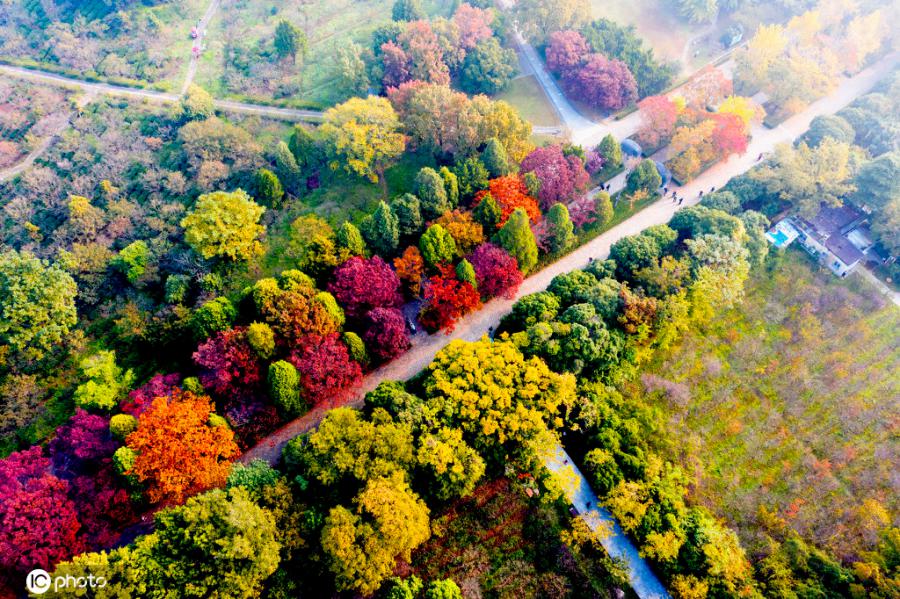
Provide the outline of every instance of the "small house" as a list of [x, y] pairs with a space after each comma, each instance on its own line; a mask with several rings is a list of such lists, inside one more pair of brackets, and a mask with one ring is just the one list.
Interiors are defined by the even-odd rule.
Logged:
[[[805, 249], [838, 276], [845, 277], [861, 262], [865, 261], [865, 253], [851, 241], [850, 236], [860, 239], [865, 236], [864, 233], [853, 233], [861, 227], [867, 215], [851, 205], [846, 203], [838, 207], [822, 205], [818, 213], [810, 218], [794, 217], [791, 222], [799, 232], [797, 240]], [[867, 249], [872, 248], [870, 243]]]

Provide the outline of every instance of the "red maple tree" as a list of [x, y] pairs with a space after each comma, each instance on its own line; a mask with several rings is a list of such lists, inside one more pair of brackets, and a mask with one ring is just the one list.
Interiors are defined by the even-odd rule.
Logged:
[[532, 222], [537, 223], [541, 217], [541, 213], [537, 201], [532, 197], [528, 195], [528, 191], [522, 179], [517, 175], [509, 175], [489, 180], [489, 190], [479, 191], [475, 197], [473, 207], [474, 209], [489, 192], [501, 209], [501, 217], [498, 228], [503, 225], [515, 209], [520, 207], [524, 209]]
[[303, 398], [310, 403], [319, 404], [327, 400], [342, 396], [361, 383], [362, 371], [360, 365], [351, 359], [348, 350], [336, 333], [322, 337], [310, 336], [302, 340], [299, 347], [287, 358], [298, 370]]
[[519, 271], [516, 259], [501, 248], [491, 243], [486, 243], [479, 246], [468, 258], [475, 272], [478, 285], [478, 290], [483, 298], [502, 296], [512, 299], [523, 280], [523, 274]]
[[441, 265], [439, 274], [430, 278], [426, 284], [424, 297], [425, 301], [418, 318], [425, 327], [433, 331], [444, 329], [448, 334], [452, 331], [457, 320], [464, 315], [480, 307], [481, 303], [479, 295], [470, 283], [461, 281], [457, 278], [455, 270], [451, 265]]

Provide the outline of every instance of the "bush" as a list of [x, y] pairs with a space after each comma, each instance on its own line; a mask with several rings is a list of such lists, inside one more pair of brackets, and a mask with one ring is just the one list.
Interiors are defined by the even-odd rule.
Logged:
[[109, 426], [111, 434], [118, 439], [123, 440], [132, 432], [137, 429], [137, 421], [135, 417], [129, 414], [116, 414], [111, 417]]
[[355, 333], [351, 331], [343, 332], [342, 339], [347, 347], [351, 359], [364, 367], [368, 365], [370, 360], [368, 354], [365, 344], [361, 338]]
[[271, 358], [275, 350], [275, 342], [274, 333], [269, 325], [265, 323], [253, 322], [247, 327], [247, 340], [251, 347], [258, 356], [263, 359]]
[[268, 373], [268, 381], [270, 396], [273, 402], [282, 414], [286, 416], [294, 416], [300, 413], [303, 407], [300, 396], [298, 372], [292, 364], [283, 360], [270, 363]]

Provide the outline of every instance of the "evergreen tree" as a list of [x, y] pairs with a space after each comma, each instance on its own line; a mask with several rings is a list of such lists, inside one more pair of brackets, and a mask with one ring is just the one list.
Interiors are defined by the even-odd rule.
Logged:
[[478, 287], [476, 274], [472, 265], [468, 260], [462, 259], [455, 268], [457, 277], [460, 281], [469, 283], [477, 290]]
[[299, 195], [302, 190], [302, 173], [296, 159], [288, 146], [285, 142], [280, 141], [276, 147], [275, 156], [276, 171], [280, 180], [285, 188], [294, 195]]
[[606, 191], [601, 191], [594, 197], [594, 210], [597, 221], [602, 227], [612, 220], [614, 213], [614, 208], [609, 195]]
[[440, 169], [439, 173], [444, 181], [444, 185], [450, 207], [455, 209], [459, 204], [459, 185], [457, 176], [448, 168], [445, 166]]
[[424, 223], [421, 212], [421, 205], [419, 199], [413, 194], [406, 193], [394, 199], [391, 203], [391, 207], [398, 220], [399, 226], [399, 231], [401, 236], [408, 236], [417, 235], [422, 230]]
[[269, 365], [267, 381], [269, 387], [270, 397], [275, 405], [284, 416], [290, 417], [298, 415], [303, 410], [303, 404], [300, 396], [299, 383], [299, 377], [296, 367], [288, 361], [278, 360]]
[[607, 134], [601, 141], [597, 148], [598, 153], [602, 156], [605, 166], [610, 169], [618, 168], [622, 165], [623, 161], [621, 146], [611, 134]]
[[487, 170], [483, 164], [477, 157], [472, 156], [463, 161], [457, 163], [454, 170], [458, 180], [458, 185], [460, 197], [467, 199], [471, 198], [480, 190], [487, 188], [488, 184], [489, 175]]
[[399, 224], [396, 216], [386, 202], [381, 201], [373, 214], [369, 216], [363, 221], [361, 231], [369, 246], [377, 253], [383, 256], [390, 256], [396, 251], [399, 241]]
[[454, 239], [446, 229], [438, 224], [434, 224], [427, 229], [420, 239], [420, 250], [425, 261], [428, 265], [433, 266], [443, 262], [450, 262], [453, 258], [456, 251], [456, 245]]
[[547, 225], [547, 241], [551, 252], [557, 254], [564, 252], [575, 243], [574, 226], [570, 218], [569, 212], [566, 206], [561, 203], [555, 203], [548, 212], [546, 221]]
[[367, 251], [366, 244], [359, 229], [349, 221], [345, 221], [338, 230], [335, 237], [338, 247], [346, 250], [349, 255], [366, 257]]
[[282, 60], [289, 57], [292, 62], [296, 62], [297, 53], [304, 57], [307, 51], [308, 43], [306, 33], [282, 18], [276, 26], [274, 41], [275, 50], [278, 58]]
[[510, 168], [508, 156], [505, 148], [497, 138], [491, 138], [487, 143], [481, 157], [482, 161], [489, 173], [491, 178], [497, 178], [509, 174]]
[[276, 175], [270, 169], [262, 168], [257, 171], [255, 178], [255, 196], [263, 205], [271, 207], [278, 207], [284, 195], [284, 191], [280, 181]]
[[393, 5], [392, 16], [393, 21], [414, 21], [426, 19], [427, 15], [422, 8], [419, 0], [396, 0]]
[[538, 249], [527, 214], [522, 208], [516, 208], [502, 228], [498, 231], [497, 238], [498, 244], [517, 260], [519, 267], [524, 275], [536, 266], [538, 259]]
[[495, 231], [502, 217], [502, 210], [496, 201], [489, 192], [483, 197], [481, 201], [475, 208], [473, 212], [473, 216], [477, 222], [481, 224], [486, 234]]
[[655, 163], [649, 159], [645, 159], [633, 170], [628, 174], [626, 185], [626, 190], [630, 195], [639, 190], [645, 190], [648, 192], [652, 192], [658, 189], [662, 185], [662, 180]]
[[451, 208], [448, 199], [443, 179], [434, 169], [427, 167], [423, 167], [418, 173], [415, 178], [415, 184], [416, 194], [419, 199], [422, 216], [427, 219], [433, 219], [438, 217]]

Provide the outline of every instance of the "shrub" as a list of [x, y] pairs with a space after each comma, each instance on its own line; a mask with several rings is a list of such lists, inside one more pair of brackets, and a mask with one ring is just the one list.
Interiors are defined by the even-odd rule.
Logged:
[[270, 363], [268, 371], [268, 384], [271, 399], [283, 415], [294, 416], [300, 413], [303, 407], [300, 396], [299, 383], [299, 377], [296, 369], [293, 364], [283, 360]]
[[109, 427], [111, 433], [118, 439], [123, 440], [132, 432], [137, 428], [137, 421], [135, 417], [129, 414], [116, 414], [111, 417]]

